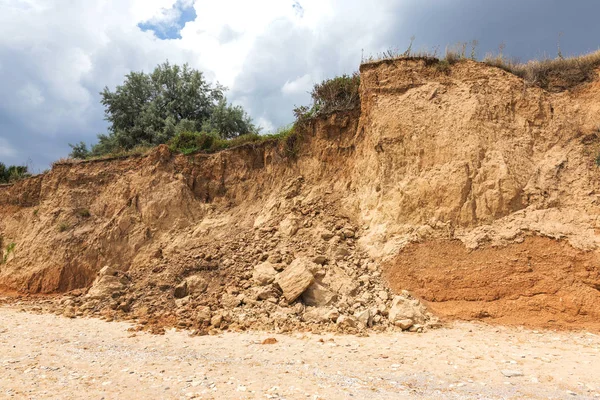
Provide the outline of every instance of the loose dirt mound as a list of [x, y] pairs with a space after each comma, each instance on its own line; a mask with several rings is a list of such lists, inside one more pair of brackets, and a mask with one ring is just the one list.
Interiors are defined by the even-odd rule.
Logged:
[[[410, 289], [432, 301], [432, 307], [441, 314], [469, 318], [491, 315], [501, 321], [577, 324], [599, 314], [593, 301], [600, 226], [600, 174], [594, 160], [600, 151], [600, 79], [565, 93], [551, 93], [525, 84], [522, 80], [501, 70], [470, 61], [456, 63], [448, 72], [420, 60], [395, 60], [361, 67], [361, 109], [316, 119], [300, 128], [300, 139], [293, 151], [277, 142], [247, 145], [215, 154], [174, 155], [164, 145], [143, 157], [56, 165], [49, 173], [0, 188], [0, 234], [3, 238], [3, 263], [0, 267], [0, 287], [25, 293], [71, 293], [59, 308], [68, 315], [103, 315], [108, 318], [133, 318], [147, 324], [195, 327], [200, 332], [219, 327], [276, 327], [283, 330], [317, 326], [353, 330], [396, 327], [417, 330], [436, 322], [411, 295], [398, 290]], [[418, 246], [451, 246], [465, 261], [464, 279], [450, 280], [436, 269], [411, 269], [411, 278], [398, 280], [395, 268], [408, 272], [399, 255], [417, 251]], [[561, 257], [540, 257], [540, 273], [514, 273], [520, 261], [504, 263], [499, 258], [542, 239], [528, 239], [531, 235], [544, 237], [543, 248], [577, 254], [572, 269], [577, 273], [589, 272], [589, 277], [570, 277]], [[475, 265], [466, 251], [482, 247], [491, 264]], [[394, 297], [381, 275], [381, 265], [392, 265], [393, 287], [400, 296]], [[484, 298], [486, 309], [473, 303], [488, 287], [493, 296]], [[501, 289], [492, 285], [489, 276], [505, 277]], [[527, 307], [513, 297], [534, 296]], [[464, 301], [465, 311], [443, 305]], [[557, 276], [559, 286], [541, 276]], [[511, 309], [523, 316], [511, 319]]]

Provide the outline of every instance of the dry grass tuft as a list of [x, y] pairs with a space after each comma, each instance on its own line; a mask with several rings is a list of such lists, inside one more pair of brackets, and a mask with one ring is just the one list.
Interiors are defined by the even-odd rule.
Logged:
[[530, 84], [536, 85], [550, 91], [557, 92], [564, 91], [586, 82], [593, 80], [595, 75], [595, 69], [600, 66], [600, 50], [595, 52], [575, 57], [537, 60], [533, 60], [526, 63], [518, 63], [507, 59], [501, 55], [497, 56], [488, 56], [482, 61], [486, 64], [503, 69], [520, 77]]

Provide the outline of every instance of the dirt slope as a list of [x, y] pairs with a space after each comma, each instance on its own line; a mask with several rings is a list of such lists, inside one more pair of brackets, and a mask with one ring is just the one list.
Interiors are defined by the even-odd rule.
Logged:
[[[276, 326], [288, 329], [316, 321], [333, 326], [334, 321], [350, 328], [394, 324], [389, 314], [393, 307], [415, 302], [407, 295], [394, 304], [382, 271], [394, 290], [408, 289], [430, 302], [430, 307], [443, 316], [496, 319], [503, 322], [580, 326], [600, 318], [600, 268], [598, 258], [599, 171], [593, 162], [600, 148], [600, 79], [560, 94], [525, 85], [522, 80], [501, 70], [470, 61], [457, 63], [446, 73], [420, 60], [395, 60], [361, 66], [361, 109], [316, 120], [304, 127], [297, 151], [291, 154], [282, 142], [249, 145], [211, 155], [175, 156], [163, 145], [147, 156], [117, 160], [56, 165], [49, 173], [0, 189], [0, 236], [16, 246], [0, 269], [0, 284], [2, 289], [30, 293], [60, 293], [95, 286], [94, 292], [69, 298], [63, 305], [70, 314], [94, 314], [190, 326]], [[294, 262], [302, 264], [294, 284], [302, 284], [302, 273], [312, 282], [310, 293], [290, 302], [281, 284], [271, 282], [273, 274], [283, 274]], [[540, 268], [523, 278], [521, 256], [524, 247], [540, 260]], [[530, 295], [539, 286], [546, 288], [533, 307]], [[111, 268], [96, 276], [105, 265]]]

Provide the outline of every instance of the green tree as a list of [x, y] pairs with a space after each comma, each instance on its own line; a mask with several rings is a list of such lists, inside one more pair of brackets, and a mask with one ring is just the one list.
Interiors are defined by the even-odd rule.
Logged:
[[72, 158], [79, 159], [86, 159], [89, 155], [90, 153], [88, 149], [86, 144], [82, 141], [77, 144], [74, 145], [69, 143], [69, 147], [70, 146], [72, 150], [70, 154], [68, 155]]
[[206, 132], [213, 132], [218, 133], [221, 138], [228, 139], [242, 135], [258, 132], [251, 119], [241, 106], [228, 105], [226, 99], [222, 98], [219, 102], [215, 108], [214, 108], [210, 117], [202, 126], [202, 130]]
[[28, 166], [18, 166], [12, 165], [7, 167], [5, 164], [0, 162], [0, 183], [8, 183], [16, 181], [27, 177], [31, 175], [28, 171]]
[[[109, 124], [108, 134], [98, 135], [99, 141], [87, 155], [101, 155], [121, 149], [129, 149], [142, 145], [156, 145], [168, 142], [177, 132], [188, 131], [199, 131], [204, 126], [216, 132], [221, 136], [229, 138], [255, 130], [251, 120], [241, 107], [228, 105], [223, 93], [225, 88], [219, 84], [211, 85], [206, 81], [202, 72], [191, 68], [186, 64], [179, 66], [165, 62], [154, 69], [153, 73], [133, 72], [126, 75], [124, 83], [118, 86], [114, 92], [107, 87], [101, 92], [101, 102], [105, 109], [105, 117]], [[74, 153], [77, 149], [77, 155], [84, 155], [86, 149], [81, 144], [72, 146]]]

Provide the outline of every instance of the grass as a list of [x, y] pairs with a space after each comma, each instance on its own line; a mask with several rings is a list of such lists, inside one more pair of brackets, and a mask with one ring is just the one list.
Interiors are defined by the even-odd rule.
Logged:
[[[517, 60], [508, 58], [504, 54], [505, 45], [500, 45], [498, 53], [486, 55], [481, 62], [488, 65], [502, 69], [523, 79], [526, 83], [537, 86], [552, 92], [558, 92], [570, 89], [578, 85], [592, 80], [595, 75], [594, 70], [600, 66], [600, 50], [587, 54], [571, 57], [564, 57], [559, 47], [557, 58], [545, 58], [522, 63]], [[466, 60], [478, 61], [476, 49], [478, 42], [462, 43], [446, 48], [443, 58], [438, 48], [413, 51], [413, 37], [409, 46], [405, 51], [393, 49], [362, 60], [361, 64], [377, 63], [382, 61], [407, 59], [424, 60], [428, 64], [433, 66], [441, 72], [449, 73], [452, 64]]]
[[145, 155], [150, 151], [155, 148], [155, 146], [141, 145], [135, 147], [131, 149], [121, 149], [114, 152], [109, 153], [98, 156], [91, 156], [83, 160], [79, 159], [69, 158], [62, 158], [54, 162], [52, 166], [64, 164], [76, 164], [81, 162], [92, 161], [96, 161], [109, 160], [119, 158], [125, 158], [133, 156], [141, 155]]
[[[3, 255], [1, 259], [0, 257], [0, 263], [4, 265], [7, 261], [10, 254], [13, 253], [16, 247], [16, 243], [12, 242], [6, 247], [7, 248], [3, 251]], [[0, 237], [0, 249], [3, 245], [3, 238]]]
[[488, 55], [483, 61], [484, 63], [504, 70], [520, 77], [530, 84], [536, 85], [545, 89], [556, 92], [570, 89], [578, 85], [592, 80], [595, 74], [594, 70], [600, 66], [600, 50], [587, 54], [568, 58], [560, 57], [553, 59], [532, 60], [526, 63], [520, 63], [506, 59], [502, 54], [495, 56]]
[[230, 139], [221, 139], [215, 134], [200, 132], [184, 132], [177, 135], [169, 142], [169, 147], [171, 151], [187, 155], [198, 153], [212, 153], [223, 150], [249, 144], [260, 144], [269, 141], [285, 141], [287, 145], [291, 137], [295, 136], [295, 127], [292, 125], [280, 129], [271, 134], [262, 135], [254, 133], [240, 136]]
[[91, 214], [89, 210], [84, 208], [81, 208], [76, 210], [76, 215], [77, 215], [82, 218], [88, 218], [92, 215]]
[[62, 221], [64, 222], [60, 222], [57, 227], [58, 232], [64, 232], [70, 229], [70, 225], [66, 222]]

